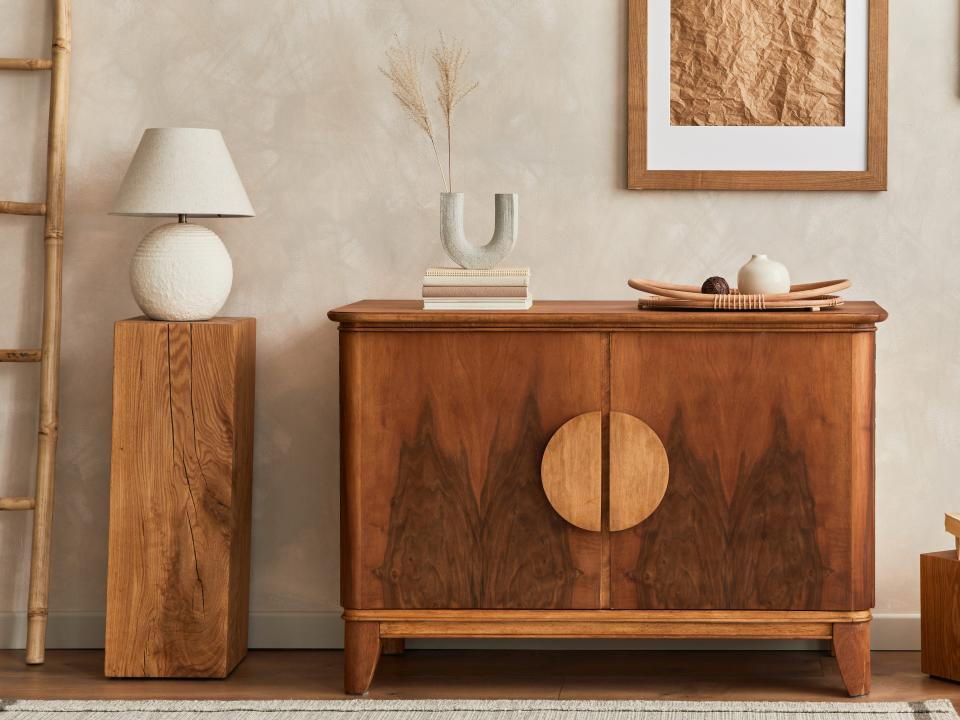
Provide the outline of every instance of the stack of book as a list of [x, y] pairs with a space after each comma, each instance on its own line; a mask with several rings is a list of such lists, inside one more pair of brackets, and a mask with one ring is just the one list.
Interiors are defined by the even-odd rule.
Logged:
[[529, 290], [530, 268], [498, 268], [483, 270], [435, 267], [426, 269], [423, 281], [423, 301], [425, 310], [526, 310], [532, 306], [533, 299]]

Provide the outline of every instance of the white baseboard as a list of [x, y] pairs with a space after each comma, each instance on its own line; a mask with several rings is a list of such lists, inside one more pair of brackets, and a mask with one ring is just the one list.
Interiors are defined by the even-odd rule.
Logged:
[[[249, 646], [253, 648], [304, 649], [342, 647], [343, 630], [339, 611], [314, 611], [310, 612], [252, 612], [250, 618]], [[411, 647], [420, 648], [615, 649], [812, 649], [819, 646], [808, 641], [711, 641], [560, 640], [422, 640], [410, 643]], [[50, 649], [79, 648], [102, 648], [104, 640], [104, 614], [100, 612], [52, 612], [49, 618], [47, 644]], [[920, 613], [887, 614], [878, 612], [874, 617], [872, 629], [872, 646], [874, 650], [920, 650]], [[26, 613], [0, 612], [0, 648], [9, 649], [25, 647]]]
[[873, 650], [910, 650], [919, 651], [921, 646], [920, 613], [874, 613], [871, 631], [871, 646]]

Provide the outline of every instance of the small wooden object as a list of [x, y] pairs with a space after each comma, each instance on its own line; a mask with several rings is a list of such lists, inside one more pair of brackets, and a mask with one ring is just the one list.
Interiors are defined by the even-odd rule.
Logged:
[[48, 119], [45, 196], [44, 202], [26, 202], [0, 199], [0, 214], [44, 216], [44, 257], [41, 348], [0, 350], [0, 362], [40, 362], [39, 410], [36, 482], [33, 498], [0, 498], [0, 511], [34, 511], [27, 621], [26, 663], [43, 664], [45, 656], [45, 637], [47, 621], [56, 449], [58, 436], [62, 258], [63, 254], [67, 126], [71, 45], [71, 0], [53, 0], [52, 5], [52, 43], [51, 58], [0, 58], [0, 71], [50, 71], [50, 95]]
[[619, 412], [610, 412], [609, 493], [610, 497], [609, 518], [610, 531], [615, 532], [631, 528], [646, 520], [660, 504], [667, 490], [669, 474], [667, 453], [659, 437], [647, 424], [630, 414]]
[[255, 357], [255, 320], [251, 318], [220, 318], [205, 322], [157, 322], [139, 319], [118, 322], [115, 327], [112, 452], [106, 634], [105, 675], [113, 677], [226, 677], [246, 654], [250, 549], [250, 526]]
[[956, 549], [921, 555], [921, 670], [926, 674], [960, 682], [960, 514], [945, 514], [945, 530], [955, 537]]
[[955, 514], [947, 513], [945, 516], [945, 531], [954, 536], [957, 560], [960, 560], [960, 514]]
[[560, 516], [573, 525], [585, 530], [597, 532], [601, 530], [602, 468], [602, 414], [598, 411], [578, 415], [563, 424], [551, 438], [543, 455], [541, 463], [541, 479], [547, 499]]

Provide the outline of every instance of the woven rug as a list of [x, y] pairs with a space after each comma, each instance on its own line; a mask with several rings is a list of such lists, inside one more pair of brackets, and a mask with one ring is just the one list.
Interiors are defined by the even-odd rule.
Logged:
[[471, 720], [684, 720], [795, 720], [839, 718], [843, 720], [951, 720], [959, 718], [948, 700], [937, 700], [910, 703], [718, 702], [609, 701], [491, 700], [436, 700], [390, 701], [360, 699], [340, 701], [52, 701], [0, 700], [0, 720], [117, 720], [122, 717], [137, 720], [186, 720], [215, 717], [242, 720]]

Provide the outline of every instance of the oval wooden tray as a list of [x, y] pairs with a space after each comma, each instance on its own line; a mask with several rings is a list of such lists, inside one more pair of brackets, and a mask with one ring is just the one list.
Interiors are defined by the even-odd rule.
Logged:
[[659, 308], [732, 310], [736, 311], [749, 310], [818, 309], [825, 307], [836, 307], [843, 303], [843, 298], [832, 294], [851, 287], [851, 281], [844, 279], [793, 285], [788, 293], [767, 295], [755, 294], [742, 294], [734, 288], [728, 295], [704, 294], [698, 287], [640, 279], [629, 279], [628, 284], [635, 289], [650, 293], [650, 297], [641, 298], [638, 303], [639, 307], [655, 307]]

